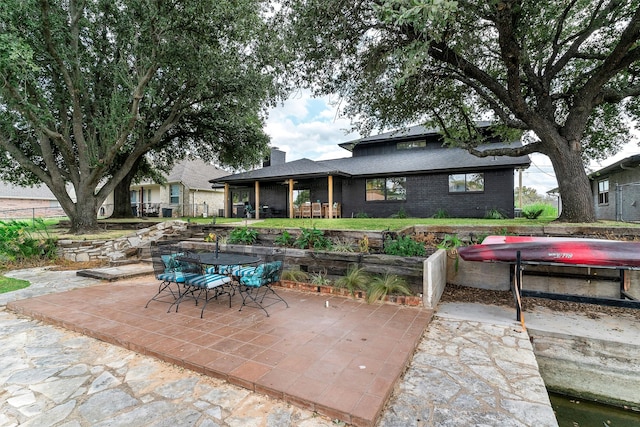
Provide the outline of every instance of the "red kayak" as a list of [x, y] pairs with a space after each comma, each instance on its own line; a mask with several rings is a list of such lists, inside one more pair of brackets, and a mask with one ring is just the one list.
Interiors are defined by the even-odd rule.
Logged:
[[587, 266], [640, 268], [640, 243], [597, 239], [512, 236], [488, 236], [481, 244], [458, 248], [458, 252], [464, 261], [502, 262], [516, 263], [518, 251], [523, 262], [533, 262], [556, 263], [571, 265], [582, 265]]

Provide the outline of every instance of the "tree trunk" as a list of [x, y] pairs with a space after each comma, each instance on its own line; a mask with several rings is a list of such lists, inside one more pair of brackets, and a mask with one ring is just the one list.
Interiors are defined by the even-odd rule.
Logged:
[[75, 204], [75, 209], [71, 212], [67, 212], [71, 223], [70, 233], [77, 234], [84, 234], [93, 232], [99, 229], [96, 208], [98, 201], [96, 197], [92, 196], [86, 197], [79, 197]]
[[128, 175], [114, 188], [114, 209], [111, 218], [132, 218], [133, 216], [131, 205], [130, 192], [130, 184], [133, 178]]
[[142, 157], [139, 157], [134, 164], [131, 169], [114, 189], [114, 209], [111, 218], [132, 218], [133, 214], [131, 206], [130, 191], [130, 186], [137, 172], [142, 159]]
[[564, 222], [579, 223], [588, 223], [596, 221], [595, 210], [590, 182], [585, 171], [581, 156], [579, 150], [570, 150], [564, 150], [555, 156], [549, 156], [552, 162], [558, 183], [561, 196], [561, 213], [559, 220]]

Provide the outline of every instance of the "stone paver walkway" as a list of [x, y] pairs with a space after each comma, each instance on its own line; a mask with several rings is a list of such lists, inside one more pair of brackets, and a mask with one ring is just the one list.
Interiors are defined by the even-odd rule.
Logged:
[[399, 385], [379, 424], [386, 427], [395, 426], [557, 426], [556, 420], [526, 332], [515, 326], [457, 319], [446, 315], [435, 315], [420, 343], [412, 362]]

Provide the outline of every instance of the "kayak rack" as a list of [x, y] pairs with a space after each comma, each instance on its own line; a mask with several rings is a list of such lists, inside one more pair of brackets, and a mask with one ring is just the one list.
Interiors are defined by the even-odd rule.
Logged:
[[[522, 261], [520, 250], [516, 252], [516, 262], [511, 264], [510, 286], [514, 295], [516, 311], [516, 320], [523, 322], [521, 297], [532, 297], [609, 306], [640, 309], [640, 301], [628, 293], [625, 287], [625, 272], [629, 270], [640, 270], [636, 267], [616, 266], [580, 265], [533, 261]], [[547, 292], [528, 290], [523, 290], [523, 275], [555, 277], [577, 279], [620, 282], [620, 298], [615, 298], [584, 296], [573, 294]], [[578, 267], [592, 269], [612, 269], [620, 271], [618, 276], [596, 276], [588, 274], [584, 274], [553, 272], [546, 272], [527, 270], [525, 266]]]

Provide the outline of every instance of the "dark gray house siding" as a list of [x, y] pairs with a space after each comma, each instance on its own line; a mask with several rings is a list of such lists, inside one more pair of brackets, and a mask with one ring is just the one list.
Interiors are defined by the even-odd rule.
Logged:
[[482, 193], [449, 193], [449, 174], [407, 175], [407, 199], [402, 201], [365, 201], [366, 178], [351, 179], [344, 186], [342, 215], [349, 217], [364, 213], [371, 217], [388, 217], [403, 211], [410, 217], [432, 217], [440, 211], [446, 212], [450, 217], [459, 217], [482, 218], [490, 210], [497, 209], [506, 217], [513, 218], [514, 208], [514, 174], [512, 169], [503, 169], [492, 171], [484, 171], [485, 189]]
[[[597, 219], [635, 222], [640, 221], [640, 155], [635, 155], [624, 159], [612, 165], [590, 174], [592, 194]], [[608, 187], [607, 195], [602, 194], [601, 187]]]

